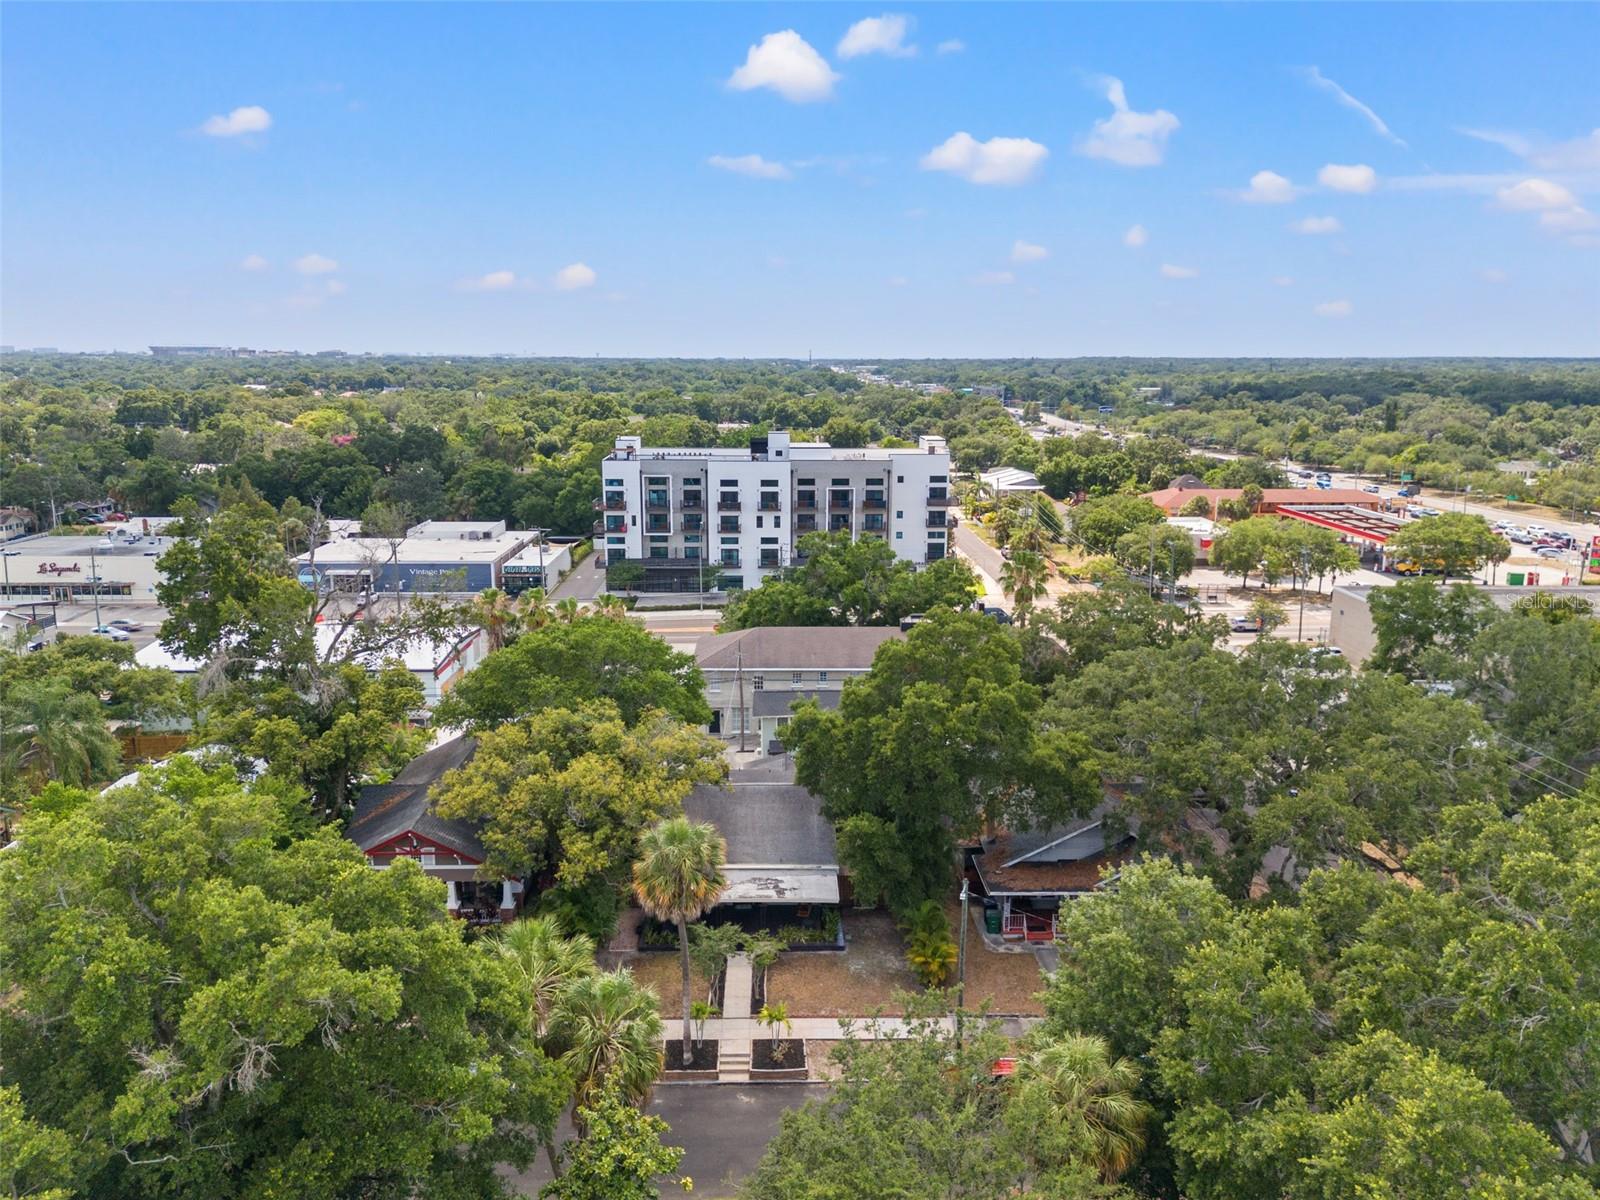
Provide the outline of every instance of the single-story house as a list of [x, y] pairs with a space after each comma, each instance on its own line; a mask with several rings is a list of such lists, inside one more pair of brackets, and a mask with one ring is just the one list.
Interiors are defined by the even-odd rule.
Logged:
[[1062, 824], [1032, 831], [1004, 831], [985, 837], [965, 855], [970, 870], [975, 873], [979, 894], [997, 903], [1000, 915], [1000, 931], [1004, 937], [1038, 941], [1054, 940], [1057, 914], [1061, 904], [1103, 888], [1106, 868], [1113, 871], [1132, 857], [1137, 840], [1137, 818], [1125, 816], [1118, 802], [1108, 799], [1086, 816]]
[[769, 770], [760, 768], [732, 771], [728, 788], [706, 785], [696, 787], [684, 801], [685, 815], [693, 821], [714, 824], [727, 843], [725, 873], [729, 886], [711, 915], [714, 920], [735, 921], [744, 928], [776, 930], [789, 925], [821, 930], [840, 902], [840, 874], [832, 825], [823, 815], [820, 800], [805, 788], [785, 780]]
[[753, 750], [770, 754], [777, 745], [777, 731], [790, 720], [790, 707], [798, 699], [814, 699], [824, 708], [836, 708], [844, 680], [866, 674], [880, 645], [905, 635], [892, 627], [790, 627], [774, 626], [706, 636], [698, 643], [695, 660], [704, 678], [705, 698], [713, 714], [709, 732], [735, 740], [743, 731]]
[[425, 874], [447, 883], [446, 909], [449, 914], [483, 925], [513, 920], [524, 892], [524, 882], [484, 872], [486, 854], [473, 821], [441, 818], [433, 809], [432, 791], [444, 774], [469, 762], [477, 746], [475, 738], [459, 736], [434, 747], [411, 761], [390, 783], [363, 786], [345, 835], [360, 848], [374, 868], [385, 869], [402, 856], [417, 861]]

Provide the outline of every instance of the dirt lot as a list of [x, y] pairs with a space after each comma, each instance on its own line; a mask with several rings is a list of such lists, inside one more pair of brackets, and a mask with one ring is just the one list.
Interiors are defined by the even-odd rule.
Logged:
[[[630, 969], [639, 982], [649, 985], [660, 998], [660, 1012], [669, 1021], [675, 1017], [681, 1020], [681, 959], [677, 953], [636, 953], [625, 957], [623, 965]], [[691, 999], [705, 1000], [709, 985], [708, 980], [695, 971], [692, 975]]]
[[[773, 999], [787, 1001], [791, 1016], [864, 1016], [880, 1010], [886, 1015], [898, 1015], [902, 1010], [893, 1002], [896, 991], [920, 991], [917, 980], [905, 963], [903, 942], [890, 915], [880, 912], [863, 913], [847, 912], [843, 918], [848, 947], [844, 953], [793, 953], [783, 955], [770, 972], [769, 991]], [[974, 1008], [988, 1001], [992, 1012], [1008, 1014], [1039, 1014], [1042, 1010], [1033, 996], [1044, 986], [1037, 963], [1030, 953], [1009, 954], [987, 951], [974, 931], [968, 933], [967, 1004]], [[951, 907], [952, 928], [959, 913]]]

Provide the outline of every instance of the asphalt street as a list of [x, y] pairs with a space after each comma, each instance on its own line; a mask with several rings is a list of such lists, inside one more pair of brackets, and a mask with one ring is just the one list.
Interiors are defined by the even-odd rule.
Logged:
[[[695, 1196], [724, 1198], [736, 1196], [737, 1183], [754, 1169], [777, 1130], [783, 1112], [826, 1094], [826, 1085], [813, 1084], [669, 1084], [656, 1087], [648, 1111], [665, 1119], [672, 1129], [665, 1142], [682, 1147], [686, 1153], [679, 1172], [693, 1178]], [[521, 1195], [535, 1196], [551, 1176], [543, 1154], [528, 1171], [506, 1175]], [[570, 1126], [563, 1120], [561, 1137], [570, 1137]], [[663, 1188], [663, 1195], [679, 1194], [677, 1187]]]

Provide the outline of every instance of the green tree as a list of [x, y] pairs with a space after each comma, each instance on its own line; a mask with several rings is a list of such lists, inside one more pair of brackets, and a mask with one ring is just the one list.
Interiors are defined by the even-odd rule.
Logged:
[[[796, 753], [797, 781], [822, 796], [826, 816], [840, 824], [841, 852], [848, 864], [867, 868], [856, 882], [862, 900], [887, 898], [898, 911], [941, 892], [953, 871], [955, 838], [974, 836], [985, 821], [1048, 822], [1090, 808], [1098, 797], [1098, 782], [1079, 766], [1079, 747], [1073, 739], [1033, 729], [1041, 693], [1022, 679], [1020, 647], [1011, 631], [977, 613], [940, 611], [914, 627], [908, 637], [882, 646], [868, 675], [846, 686], [838, 710], [826, 713], [812, 704], [800, 704], [783, 738]], [[859, 890], [868, 877], [894, 888], [879, 894]]]
[[1494, 620], [1497, 611], [1491, 599], [1475, 586], [1458, 583], [1442, 588], [1420, 579], [1399, 581], [1391, 587], [1374, 589], [1368, 601], [1377, 644], [1369, 664], [1374, 668], [1394, 672], [1408, 677], [1447, 678], [1454, 676], [1478, 635]]
[[1141, 1073], [1130, 1058], [1112, 1058], [1106, 1040], [1092, 1035], [1066, 1035], [1043, 1039], [1019, 1060], [1014, 1095], [1006, 1114], [1020, 1138], [1036, 1143], [1030, 1155], [1042, 1161], [1079, 1159], [1088, 1163], [1109, 1184], [1132, 1168], [1142, 1148], [1151, 1107], [1135, 1094]]
[[1227, 574], [1238, 574], [1242, 585], [1247, 586], [1249, 574], [1260, 572], [1264, 584], [1275, 581], [1288, 571], [1291, 565], [1287, 536], [1284, 531], [1285, 522], [1276, 517], [1262, 516], [1239, 521], [1228, 526], [1214, 539], [1209, 555], [1209, 562]]
[[546, 1044], [561, 996], [574, 980], [586, 977], [596, 971], [594, 940], [581, 933], [568, 937], [563, 935], [557, 922], [547, 915], [522, 918], [503, 929], [492, 945], [511, 970], [519, 992], [526, 1004], [525, 1028], [537, 1043]]
[[13, 1086], [0, 1087], [0, 1145], [5, 1147], [4, 1165], [0, 1165], [0, 1187], [15, 1200], [70, 1200], [72, 1192], [74, 1146], [71, 1138], [63, 1131], [40, 1125], [26, 1115], [19, 1090]]
[[1430, 570], [1437, 568], [1442, 576], [1470, 574], [1482, 568], [1489, 560], [1502, 561], [1509, 555], [1509, 545], [1505, 539], [1491, 530], [1486, 520], [1480, 516], [1463, 513], [1445, 513], [1435, 517], [1424, 517], [1407, 523], [1394, 533], [1385, 544], [1385, 552], [1391, 559], [1415, 562]]
[[1263, 638], [1287, 622], [1288, 614], [1283, 605], [1270, 597], [1259, 595], [1251, 601], [1246, 614], [1255, 623]]
[[1110, 553], [1121, 537], [1142, 527], [1165, 523], [1166, 513], [1150, 501], [1139, 496], [1111, 495], [1091, 499], [1069, 510], [1069, 520], [1073, 532], [1086, 548], [1095, 553]]
[[1188, 530], [1164, 523], [1160, 525], [1148, 525], [1117, 538], [1113, 551], [1115, 559], [1126, 568], [1165, 583], [1174, 583], [1193, 570], [1195, 561], [1194, 543]]
[[[685, 1153], [681, 1148], [665, 1146], [660, 1139], [670, 1131], [662, 1118], [644, 1114], [620, 1097], [617, 1087], [606, 1087], [576, 1114], [585, 1135], [564, 1147], [560, 1175], [540, 1191], [541, 1200], [657, 1200], [660, 1194], [652, 1181], [677, 1170]], [[685, 1191], [693, 1184], [684, 1180]]]
[[307, 1197], [497, 1194], [496, 1163], [523, 1165], [564, 1102], [565, 1082], [510, 1018], [517, 1001], [490, 954], [463, 941], [461, 925], [441, 919], [442, 887], [407, 860], [374, 872], [353, 845], [329, 828], [296, 840], [288, 815], [294, 802], [272, 786], [243, 790], [232, 774], [181, 760], [122, 787], [30, 816], [26, 839], [0, 861], [0, 933], [11, 996], [0, 1019], [9, 1076], [34, 1122], [72, 1137], [75, 1190], [89, 1196], [190, 1197], [291, 1194]]
[[1042, 553], [1018, 549], [1013, 551], [1002, 565], [999, 581], [1003, 591], [1012, 602], [1017, 623], [1023, 626], [1027, 625], [1036, 602], [1047, 595], [1047, 584], [1051, 574], [1050, 560]]
[[825, 598], [815, 594], [798, 582], [769, 578], [756, 589], [732, 593], [718, 627], [722, 632], [769, 626], [826, 626], [847, 624], [847, 618]]
[[[574, 1110], [579, 1115], [602, 1090], [612, 1089], [635, 1106], [645, 1103], [663, 1067], [662, 1037], [663, 1027], [655, 992], [637, 983], [624, 967], [611, 972], [599, 972], [576, 979], [562, 992], [555, 1016], [554, 1033], [565, 1048], [560, 1059], [575, 1079]], [[588, 1131], [578, 1122], [580, 1138]]]
[[65, 685], [69, 691], [101, 697], [107, 719], [135, 724], [185, 715], [191, 699], [172, 671], [136, 666], [133, 646], [100, 637], [67, 637], [32, 652], [0, 649], [0, 697], [31, 683], [41, 682]]
[[976, 579], [965, 563], [953, 558], [940, 559], [920, 569], [898, 557], [888, 543], [875, 539], [852, 540], [848, 532], [805, 534], [798, 543], [799, 565], [765, 581], [761, 587], [735, 597], [723, 620], [724, 629], [733, 629], [775, 624], [838, 624], [871, 625], [896, 624], [905, 616], [942, 606], [965, 607], [978, 593]]
[[924, 901], [909, 913], [903, 927], [907, 945], [907, 961], [925, 988], [941, 988], [948, 984], [957, 967], [958, 950], [950, 929], [949, 921], [939, 900], [930, 898]]
[[728, 884], [722, 869], [726, 860], [726, 843], [713, 825], [693, 823], [682, 817], [674, 817], [653, 826], [640, 835], [638, 857], [633, 866], [633, 892], [645, 912], [657, 920], [674, 922], [678, 932], [682, 985], [682, 1061], [686, 1066], [692, 1061], [691, 1028], [690, 944], [687, 925], [715, 906]]
[[104, 709], [95, 695], [71, 691], [67, 683], [37, 681], [9, 687], [0, 703], [0, 777], [7, 785], [26, 785], [35, 790], [52, 780], [78, 786], [109, 779], [116, 775], [122, 758], [119, 743], [108, 727]]
[[647, 709], [659, 709], [690, 725], [704, 725], [711, 720], [703, 695], [703, 683], [692, 656], [675, 650], [636, 623], [599, 616], [582, 616], [525, 631], [511, 644], [487, 657], [451, 691], [435, 712], [438, 723], [483, 730], [548, 710], [574, 708], [588, 701], [606, 700], [615, 704], [626, 722], [635, 723]]
[[624, 887], [643, 832], [657, 822], [680, 814], [683, 799], [696, 783], [721, 782], [727, 771], [719, 742], [658, 712], [647, 713], [637, 725], [627, 726], [611, 701], [593, 701], [575, 710], [552, 709], [481, 735], [474, 757], [463, 767], [446, 775], [438, 785], [434, 806], [442, 816], [480, 821], [489, 870], [514, 877], [552, 873], [556, 889], [570, 894], [592, 885], [614, 892]]

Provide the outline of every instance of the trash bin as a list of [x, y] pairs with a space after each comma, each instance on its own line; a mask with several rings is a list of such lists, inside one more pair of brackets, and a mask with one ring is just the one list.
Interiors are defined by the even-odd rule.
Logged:
[[1524, 582], [1524, 572], [1508, 572], [1506, 577], [1508, 586], [1523, 586]]
[[1001, 916], [999, 907], [985, 907], [984, 916], [985, 932], [994, 935], [999, 935], [1001, 931]]

